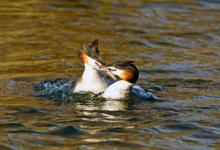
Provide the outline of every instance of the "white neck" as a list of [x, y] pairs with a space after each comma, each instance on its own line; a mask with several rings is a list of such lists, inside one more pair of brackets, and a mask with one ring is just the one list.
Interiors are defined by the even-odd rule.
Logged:
[[85, 64], [85, 68], [81, 79], [79, 82], [78, 81], [74, 90], [74, 93], [83, 92], [88, 92], [99, 93], [104, 91], [108, 86], [108, 85], [104, 79], [103, 78], [103, 77], [96, 69], [89, 65]]
[[133, 84], [129, 82], [124, 80], [119, 80], [121, 81], [118, 81], [109, 86], [105, 91], [102, 96], [106, 98], [117, 99], [125, 98], [127, 95], [128, 97], [128, 95], [130, 91], [130, 89], [133, 85]]
[[91, 66], [87, 64], [85, 64], [85, 68], [82, 76], [82, 80], [93, 82], [94, 82], [95, 77], [96, 78], [100, 79], [101, 78], [101, 74], [94, 68]]

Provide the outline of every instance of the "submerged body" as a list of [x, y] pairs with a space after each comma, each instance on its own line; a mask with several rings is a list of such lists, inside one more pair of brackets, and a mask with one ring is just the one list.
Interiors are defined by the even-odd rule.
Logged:
[[[104, 84], [100, 84], [105, 86], [100, 86], [99, 92], [90, 92], [93, 91], [92, 87], [97, 86], [93, 83], [89, 88], [81, 88], [84, 87], [80, 82], [79, 80], [78, 84], [79, 82], [78, 86], [76, 81], [70, 79], [64, 78], [55, 78], [57, 79], [43, 81], [39, 83], [32, 85], [32, 87], [36, 93], [35, 96], [42, 97], [50, 99], [59, 100], [64, 100], [71, 99], [71, 96], [75, 96], [72, 94], [77, 94], [77, 93], [81, 94], [87, 92], [96, 94], [100, 93], [102, 98], [103, 97], [107, 99], [120, 99], [127, 98], [130, 96], [134, 96], [141, 99], [150, 100], [159, 99], [149, 92], [137, 85], [132, 85], [126, 81], [123, 80], [117, 81], [109, 85], [109, 81], [104, 78]], [[106, 84], [108, 85], [106, 89], [105, 90]], [[87, 91], [90, 90], [92, 91]]]
[[133, 84], [130, 83], [124, 80], [119, 80], [121, 81], [118, 81], [112, 84], [106, 89], [102, 95], [102, 97], [106, 98], [117, 99], [121, 99], [129, 96], [130, 90]]
[[134, 96], [144, 99], [159, 99], [159, 98], [155, 96], [151, 93], [149, 92], [137, 85], [135, 85], [131, 83], [124, 80], [120, 80], [112, 84], [106, 89], [102, 95], [102, 97], [109, 99], [122, 99], [131, 96], [131, 95]]

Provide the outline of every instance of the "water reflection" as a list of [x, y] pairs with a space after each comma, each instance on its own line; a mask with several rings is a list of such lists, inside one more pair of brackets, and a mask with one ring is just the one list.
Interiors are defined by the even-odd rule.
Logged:
[[123, 101], [117, 100], [107, 100], [107, 102], [106, 100], [101, 108], [101, 110], [112, 111], [121, 111], [125, 110], [126, 107], [124, 106], [126, 105]]

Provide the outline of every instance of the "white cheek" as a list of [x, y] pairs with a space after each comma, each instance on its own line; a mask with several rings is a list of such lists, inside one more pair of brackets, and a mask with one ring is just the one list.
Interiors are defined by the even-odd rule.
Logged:
[[90, 58], [88, 58], [88, 64], [94, 67], [97, 66], [94, 59]]
[[116, 69], [118, 70], [114, 71], [114, 74], [120, 77], [122, 76], [123, 72], [122, 70]]

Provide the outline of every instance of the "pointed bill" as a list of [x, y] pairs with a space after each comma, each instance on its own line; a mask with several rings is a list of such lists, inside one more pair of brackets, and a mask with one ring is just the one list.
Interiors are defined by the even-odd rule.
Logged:
[[104, 73], [110, 77], [114, 80], [117, 80], [115, 76], [114, 75], [106, 65], [100, 62], [99, 62], [92, 58], [88, 56], [85, 52], [81, 51], [79, 52], [79, 56], [85, 64], [87, 64]]
[[114, 80], [118, 80], [117, 79], [111, 71], [107, 66], [101, 64], [101, 65], [102, 66], [98, 65], [99, 66], [99, 70], [103, 72]]

